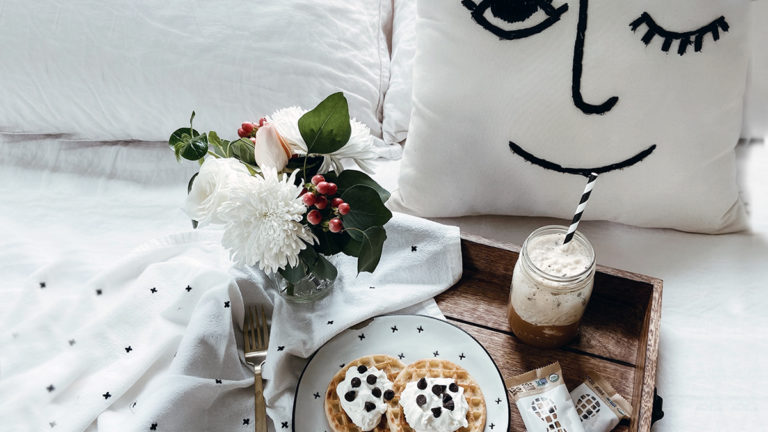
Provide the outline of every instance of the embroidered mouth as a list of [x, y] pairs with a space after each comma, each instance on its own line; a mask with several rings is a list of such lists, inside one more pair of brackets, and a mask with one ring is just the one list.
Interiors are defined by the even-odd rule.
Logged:
[[559, 164], [538, 157], [526, 151], [514, 142], [510, 141], [509, 146], [512, 151], [527, 161], [533, 164], [546, 169], [568, 174], [573, 174], [587, 176], [591, 173], [601, 174], [612, 171], [626, 168], [636, 164], [643, 160], [653, 152], [656, 148], [656, 143], [646, 149], [622, 161], [602, 166], [594, 167], [565, 167]]

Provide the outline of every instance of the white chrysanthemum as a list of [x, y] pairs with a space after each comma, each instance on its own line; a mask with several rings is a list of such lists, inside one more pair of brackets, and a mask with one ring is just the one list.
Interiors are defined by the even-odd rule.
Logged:
[[223, 246], [229, 249], [233, 260], [242, 265], [257, 265], [265, 272], [272, 273], [289, 264], [293, 266], [299, 265], [299, 252], [306, 248], [308, 243], [312, 244], [317, 240], [309, 229], [300, 223], [306, 208], [299, 196], [302, 187], [294, 185], [296, 170], [289, 176], [285, 174], [278, 175], [274, 168], [266, 167], [263, 171], [263, 177], [255, 176], [233, 188], [231, 199], [222, 205], [221, 212], [226, 224], [222, 240]]
[[238, 183], [238, 177], [240, 180], [251, 177], [246, 168], [237, 160], [233, 158], [207, 158], [201, 167], [199, 173], [195, 178], [185, 203], [185, 211], [189, 217], [197, 221], [202, 226], [209, 224], [223, 223], [219, 215], [219, 209], [223, 203], [229, 200], [233, 185]]
[[[364, 161], [376, 159], [378, 155], [374, 149], [373, 142], [373, 137], [370, 133], [370, 129], [362, 123], [354, 119], [350, 119], [351, 133], [349, 141], [340, 149], [328, 155], [324, 155], [324, 159], [319, 172], [324, 173], [333, 169], [340, 173], [343, 169], [342, 159], [351, 159], [364, 171], [372, 173], [372, 168]], [[307, 145], [299, 132], [298, 119], [308, 111], [294, 106], [280, 109], [266, 119], [275, 125], [280, 135], [287, 140], [297, 154], [307, 154]]]

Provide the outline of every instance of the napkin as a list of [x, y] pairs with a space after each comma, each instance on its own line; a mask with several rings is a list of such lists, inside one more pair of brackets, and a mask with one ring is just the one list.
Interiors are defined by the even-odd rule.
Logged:
[[441, 316], [432, 297], [454, 284], [462, 274], [459, 230], [397, 213], [386, 227], [388, 235], [379, 267], [374, 274], [357, 274], [355, 260], [347, 257], [332, 257], [340, 272], [334, 288], [326, 298], [309, 305], [289, 304], [267, 285], [267, 275], [249, 268], [233, 268], [227, 252], [220, 245], [221, 231], [201, 230], [168, 236], [146, 244], [90, 279], [84, 276], [88, 264], [74, 260], [57, 262], [38, 270], [22, 284], [0, 286], [0, 413], [4, 431], [95, 431], [200, 431], [253, 430], [253, 374], [243, 358], [242, 327], [245, 304], [263, 304], [273, 317], [268, 358], [263, 375], [271, 430], [292, 430], [293, 390], [308, 356], [344, 328], [376, 315], [401, 311]]

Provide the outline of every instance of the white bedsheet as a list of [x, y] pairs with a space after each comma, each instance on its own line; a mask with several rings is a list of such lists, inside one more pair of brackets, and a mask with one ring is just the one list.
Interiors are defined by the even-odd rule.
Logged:
[[[758, 414], [768, 403], [768, 371], [761, 367], [768, 352], [768, 197], [768, 151], [763, 143], [740, 146], [742, 181], [752, 217], [752, 232], [718, 236], [696, 235], [667, 230], [642, 229], [610, 223], [585, 222], [580, 227], [594, 244], [601, 264], [664, 278], [660, 357], [657, 382], [660, 395], [664, 398], [664, 419], [654, 425], [653, 431], [764, 430], [765, 424]], [[25, 282], [35, 272], [62, 265], [72, 266], [84, 281], [144, 242], [189, 228], [189, 221], [181, 210], [186, 184], [196, 167], [191, 163], [178, 165], [163, 144], [70, 142], [62, 137], [2, 137], [0, 141], [0, 272], [3, 288]], [[552, 220], [486, 216], [441, 221], [462, 226], [462, 231], [520, 244], [531, 230]], [[378, 179], [388, 188], [396, 187], [397, 161], [378, 163]], [[0, 300], [0, 313], [8, 313], [8, 306]], [[0, 328], [0, 342], [10, 337]], [[0, 400], [14, 396], [2, 394]]]

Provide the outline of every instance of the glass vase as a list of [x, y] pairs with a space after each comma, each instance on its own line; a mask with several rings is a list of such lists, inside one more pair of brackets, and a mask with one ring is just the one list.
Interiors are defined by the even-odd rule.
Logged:
[[295, 303], [310, 303], [323, 298], [328, 295], [334, 286], [335, 280], [322, 279], [312, 274], [308, 274], [298, 281], [294, 283], [288, 281], [278, 273], [275, 273], [272, 278], [280, 295], [288, 301]]

